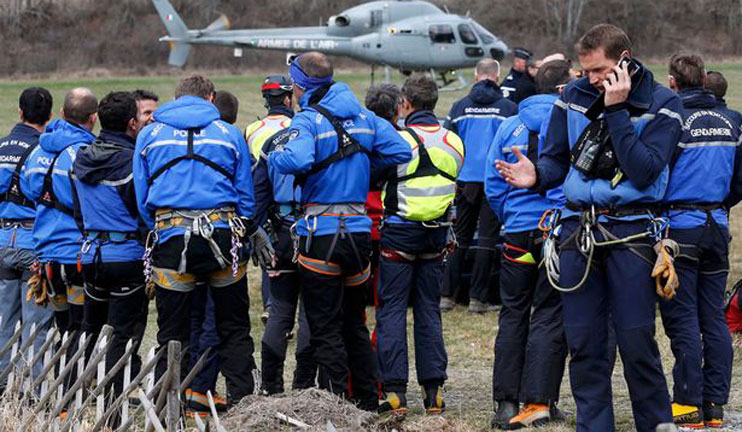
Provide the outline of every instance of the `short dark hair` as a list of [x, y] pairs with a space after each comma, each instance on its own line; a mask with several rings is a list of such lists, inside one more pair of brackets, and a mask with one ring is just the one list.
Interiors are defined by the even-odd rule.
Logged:
[[559, 92], [558, 86], [568, 83], [571, 78], [571, 66], [569, 62], [564, 60], [553, 60], [541, 65], [538, 72], [535, 77], [535, 82], [538, 93], [543, 94], [554, 94]]
[[236, 122], [239, 106], [239, 100], [231, 93], [227, 91], [216, 91], [214, 99], [214, 105], [219, 109], [221, 120], [231, 124], [237, 123]]
[[669, 73], [675, 80], [678, 89], [695, 88], [704, 86], [705, 76], [705, 65], [703, 60], [699, 55], [684, 53], [676, 53], [670, 58], [669, 67]]
[[287, 96], [290, 98], [292, 93], [287, 92], [280, 95], [265, 95], [264, 99], [265, 99], [267, 107], [268, 108], [280, 106], [284, 106], [284, 101]]
[[317, 52], [309, 52], [300, 56], [298, 60], [301, 68], [307, 76], [315, 78], [324, 78], [333, 76], [334, 72], [333, 66], [329, 59], [325, 54]]
[[147, 90], [141, 89], [137, 89], [131, 92], [132, 97], [137, 101], [146, 100], [151, 100], [157, 102], [159, 101], [159, 97], [153, 92]]
[[19, 107], [22, 113], [24, 120], [35, 125], [44, 125], [50, 120], [53, 101], [52, 95], [47, 89], [39, 87], [32, 87], [24, 90], [19, 97]]
[[398, 107], [401, 101], [401, 92], [398, 86], [387, 83], [374, 85], [369, 88], [365, 97], [365, 106], [379, 117], [383, 118], [391, 122], [398, 112]]
[[188, 95], [200, 97], [204, 99], [207, 99], [216, 92], [213, 82], [204, 76], [199, 74], [194, 74], [182, 79], [178, 84], [175, 91], [175, 97], [178, 98], [182, 96]]
[[705, 82], [704, 87], [712, 92], [715, 96], [719, 98], [723, 98], [726, 94], [728, 89], [728, 83], [726, 79], [722, 73], [717, 71], [708, 71]]
[[126, 132], [129, 121], [133, 118], [137, 118], [138, 111], [136, 101], [130, 92], [112, 92], [106, 95], [100, 102], [98, 109], [98, 115], [102, 129], [118, 132]]
[[97, 112], [98, 106], [98, 100], [90, 89], [80, 87], [68, 91], [65, 96], [63, 108], [63, 115], [66, 120], [79, 125], [85, 124], [90, 120], [91, 116]]
[[411, 77], [406, 80], [401, 90], [401, 92], [405, 99], [410, 102], [413, 108], [421, 110], [434, 110], [438, 100], [438, 87], [436, 81], [425, 75], [420, 74]]
[[617, 26], [610, 24], [598, 24], [587, 31], [579, 40], [577, 44], [577, 49], [578, 55], [583, 55], [594, 51], [600, 48], [604, 50], [606, 57], [613, 60], [618, 60], [624, 51], [631, 52], [632, 48], [631, 40], [625, 32]]

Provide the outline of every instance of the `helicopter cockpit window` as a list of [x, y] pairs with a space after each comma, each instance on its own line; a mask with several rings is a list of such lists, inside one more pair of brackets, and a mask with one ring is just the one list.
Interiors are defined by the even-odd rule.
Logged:
[[433, 43], [443, 43], [452, 44], [456, 41], [453, 29], [450, 25], [444, 24], [439, 25], [431, 25], [429, 28], [429, 37]]
[[495, 42], [494, 36], [487, 30], [479, 24], [473, 21], [472, 23], [477, 34], [484, 44], [491, 44]]
[[461, 40], [466, 44], [477, 44], [477, 39], [474, 33], [471, 28], [468, 24], [458, 24], [458, 30]]

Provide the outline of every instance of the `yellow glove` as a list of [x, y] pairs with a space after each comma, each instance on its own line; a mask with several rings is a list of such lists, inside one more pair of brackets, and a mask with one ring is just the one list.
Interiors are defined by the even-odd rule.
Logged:
[[674, 240], [668, 239], [664, 239], [654, 245], [654, 249], [657, 254], [656, 262], [651, 274], [651, 277], [655, 279], [656, 291], [659, 296], [666, 300], [672, 299], [675, 295], [676, 290], [679, 286], [679, 280], [674, 267], [674, 257], [678, 255], [679, 251], [679, 246]]
[[29, 301], [33, 298], [36, 305], [41, 306], [46, 306], [50, 300], [47, 279], [43, 273], [40, 263], [35, 262], [29, 267], [32, 274], [28, 281], [28, 290], [26, 294], [26, 300]]

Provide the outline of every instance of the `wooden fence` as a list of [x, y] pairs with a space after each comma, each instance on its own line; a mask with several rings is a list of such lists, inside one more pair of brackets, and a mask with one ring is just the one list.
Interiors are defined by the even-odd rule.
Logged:
[[[56, 328], [50, 328], [42, 345], [36, 352], [34, 346], [39, 333], [36, 324], [31, 324], [29, 337], [21, 342], [23, 326], [19, 321], [11, 338], [0, 350], [0, 357], [9, 355], [9, 363], [0, 373], [0, 382], [8, 379], [2, 399], [4, 404], [11, 400], [20, 401], [20, 406], [33, 411], [33, 415], [24, 415], [21, 431], [40, 430], [51, 432], [86, 431], [143, 429], [147, 431], [174, 431], [185, 430], [185, 415], [181, 396], [203, 366], [210, 350], [205, 351], [181, 382], [181, 356], [185, 354], [179, 342], [171, 340], [166, 349], [151, 349], [136, 376], [132, 377], [132, 359], [135, 345], [132, 340], [128, 341], [125, 352], [107, 372], [105, 365], [113, 328], [105, 325], [95, 340], [85, 332], [60, 334]], [[212, 413], [211, 424], [205, 423], [199, 416], [194, 416], [195, 426], [201, 431], [209, 430], [224, 431], [219, 421], [212, 396], [209, 391], [208, 397]], [[110, 382], [123, 369], [123, 393], [115, 395]], [[155, 381], [155, 368], [161, 357], [167, 355], [167, 371]], [[34, 364], [40, 364], [41, 372], [34, 376]], [[137, 399], [139, 404], [132, 404], [131, 399]], [[86, 352], [92, 353], [86, 358]]]

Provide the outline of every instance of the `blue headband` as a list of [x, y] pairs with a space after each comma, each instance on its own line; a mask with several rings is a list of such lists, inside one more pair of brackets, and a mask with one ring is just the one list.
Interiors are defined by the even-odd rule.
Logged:
[[332, 81], [332, 76], [320, 78], [308, 77], [299, 64], [299, 60], [302, 56], [298, 56], [291, 64], [289, 70], [289, 74], [295, 85], [306, 91], [321, 87], [331, 83]]

